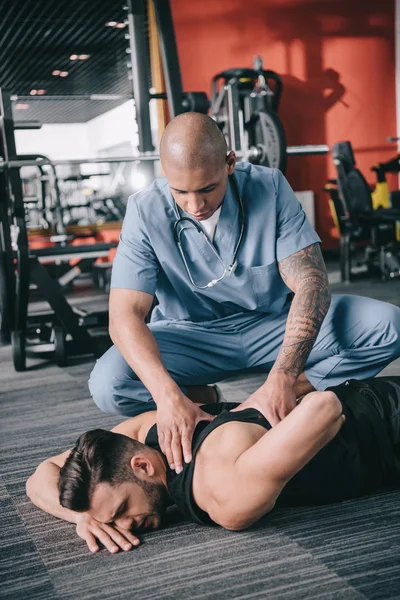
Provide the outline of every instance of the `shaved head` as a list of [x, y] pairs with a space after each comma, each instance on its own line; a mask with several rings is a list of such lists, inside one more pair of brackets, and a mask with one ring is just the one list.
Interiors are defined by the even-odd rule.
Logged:
[[177, 205], [191, 217], [200, 221], [210, 218], [222, 204], [228, 185], [228, 177], [233, 174], [236, 161], [234, 152], [227, 153], [227, 147], [225, 139], [216, 122], [208, 116], [198, 113], [184, 113], [173, 119], [167, 126], [161, 139], [160, 154], [163, 168], [167, 177], [170, 190]]
[[160, 147], [160, 155], [164, 169], [168, 174], [168, 167], [182, 170], [203, 168], [209, 165], [220, 170], [226, 164], [227, 148], [225, 138], [214, 120], [203, 114], [190, 112], [181, 114], [172, 120], [166, 128], [162, 137]]

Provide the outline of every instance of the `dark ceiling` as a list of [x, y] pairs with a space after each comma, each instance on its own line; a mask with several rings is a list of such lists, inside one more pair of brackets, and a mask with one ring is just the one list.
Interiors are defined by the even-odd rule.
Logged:
[[[85, 122], [124, 102], [126, 98], [131, 97], [131, 83], [127, 66], [130, 57], [126, 50], [129, 46], [127, 26], [119, 28], [106, 26], [106, 22], [124, 23], [127, 15], [123, 0], [0, 0], [0, 86], [19, 98], [13, 102], [14, 121], [38, 121], [42, 123], [62, 123]], [[106, 100], [89, 99], [91, 95], [113, 95], [117, 97]], [[70, 55], [90, 55], [87, 60], [71, 60]], [[67, 77], [53, 76], [53, 70], [69, 72]], [[31, 90], [46, 90], [43, 96], [30, 96]], [[60, 101], [60, 96], [71, 97]], [[58, 95], [58, 100], [49, 98]]]

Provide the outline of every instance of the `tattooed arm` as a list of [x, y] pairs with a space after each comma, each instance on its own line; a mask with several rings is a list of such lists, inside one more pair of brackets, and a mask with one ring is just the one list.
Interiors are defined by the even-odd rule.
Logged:
[[276, 360], [265, 383], [240, 406], [237, 410], [253, 407], [261, 411], [271, 424], [275, 425], [293, 410], [296, 405], [296, 397], [313, 389], [305, 377], [303, 372], [304, 366], [315, 342], [321, 325], [330, 305], [330, 295], [327, 275], [319, 244], [315, 243], [279, 262], [279, 270], [282, 278], [286, 284], [295, 294], [288, 316], [284, 339]]
[[328, 277], [319, 244], [315, 243], [281, 261], [278, 265], [281, 276], [285, 283], [295, 294], [288, 316], [284, 340], [271, 373], [278, 373], [297, 378], [303, 370], [304, 366], [311, 351], [330, 304], [330, 292], [328, 286]]

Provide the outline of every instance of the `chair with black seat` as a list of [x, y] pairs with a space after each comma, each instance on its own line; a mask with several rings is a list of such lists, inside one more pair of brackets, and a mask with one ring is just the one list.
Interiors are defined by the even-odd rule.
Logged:
[[396, 242], [395, 233], [395, 224], [400, 218], [400, 210], [391, 208], [374, 210], [373, 207], [370, 187], [362, 174], [356, 166], [351, 143], [347, 141], [334, 144], [332, 151], [333, 157], [338, 177], [337, 182], [340, 198], [344, 208], [346, 223], [346, 232], [341, 241], [341, 251], [345, 257], [346, 267], [342, 271], [342, 280], [346, 282], [351, 281], [351, 250], [353, 240], [370, 239], [371, 244], [366, 248], [367, 266], [371, 265], [371, 258], [376, 254], [378, 258], [378, 266], [383, 279], [393, 278], [400, 275], [400, 263], [398, 258], [399, 246]]

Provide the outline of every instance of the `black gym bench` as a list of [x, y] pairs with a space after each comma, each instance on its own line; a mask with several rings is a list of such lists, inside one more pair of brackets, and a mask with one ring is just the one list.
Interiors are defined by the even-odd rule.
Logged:
[[[11, 333], [11, 338], [14, 367], [18, 372], [26, 369], [26, 354], [39, 355], [48, 349], [48, 342], [54, 343], [54, 356], [58, 366], [65, 366], [69, 354], [91, 354], [97, 356], [102, 352], [97, 347], [96, 340], [88, 331], [88, 327], [108, 326], [108, 308], [91, 312], [78, 307], [72, 307], [65, 296], [63, 288], [83, 272], [89, 270], [98, 258], [107, 256], [110, 250], [118, 246], [116, 242], [74, 246], [60, 246], [29, 250], [28, 257], [27, 273], [17, 275], [16, 299], [15, 327]], [[27, 282], [34, 285], [38, 294], [48, 302], [53, 311], [28, 311], [31, 285], [26, 285]], [[74, 259], [81, 260], [57, 280], [52, 278], [44, 264], [54, 262], [68, 262]], [[39, 340], [39, 343], [27, 344], [33, 332]], [[16, 265], [20, 264], [17, 259], [17, 252], [15, 252]]]

